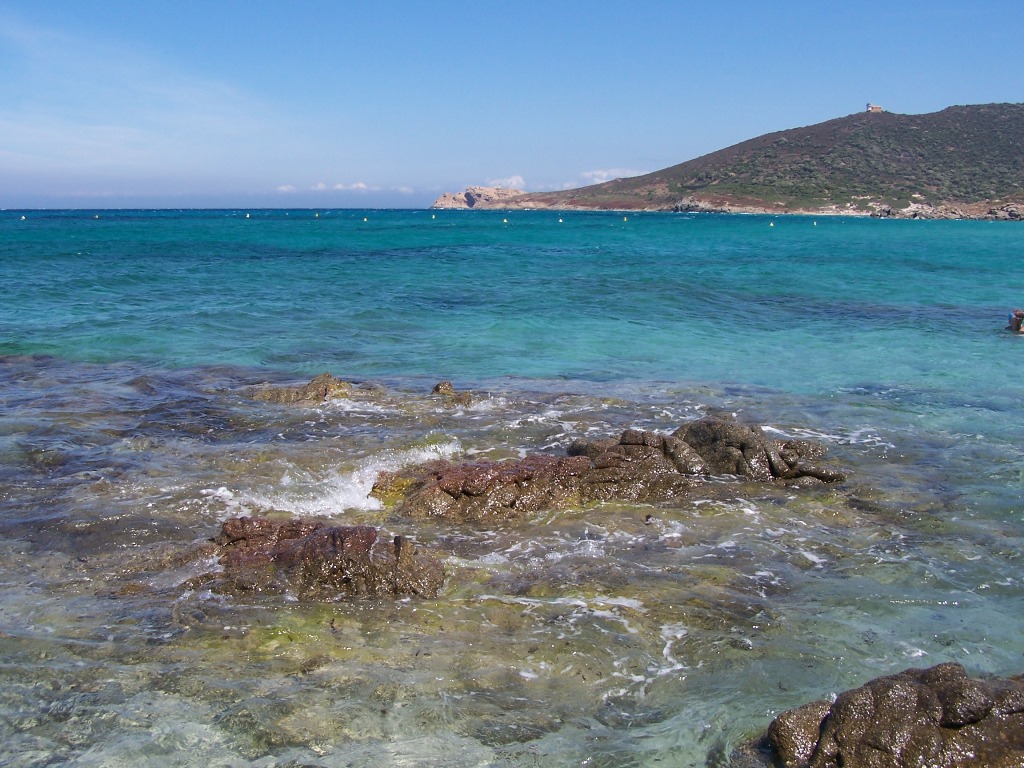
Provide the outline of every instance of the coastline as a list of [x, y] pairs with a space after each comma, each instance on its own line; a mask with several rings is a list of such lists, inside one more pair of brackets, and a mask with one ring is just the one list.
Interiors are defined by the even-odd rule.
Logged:
[[921, 220], [967, 220], [1024, 221], [1024, 203], [1009, 201], [957, 202], [936, 204], [913, 202], [903, 208], [895, 208], [889, 204], [866, 197], [857, 203], [835, 204], [814, 208], [789, 208], [783, 204], [735, 202], [719, 198], [686, 196], [671, 204], [644, 205], [640, 200], [632, 201], [620, 200], [613, 204], [574, 203], [548, 193], [530, 193], [509, 188], [472, 186], [459, 193], [444, 193], [431, 204], [431, 210], [532, 210], [610, 212], [750, 214], [796, 216], [845, 216]]

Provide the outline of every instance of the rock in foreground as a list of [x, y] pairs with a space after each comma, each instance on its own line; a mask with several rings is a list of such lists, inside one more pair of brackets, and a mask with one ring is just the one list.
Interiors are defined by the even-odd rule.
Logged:
[[569, 447], [567, 456], [531, 455], [517, 462], [434, 463], [413, 483], [398, 512], [411, 517], [440, 517], [460, 522], [484, 519], [507, 519], [547, 509], [610, 500], [653, 502], [666, 501], [689, 492], [708, 476], [730, 474], [760, 481], [803, 485], [844, 480], [843, 473], [812, 462], [824, 454], [824, 447], [808, 441], [770, 441], [759, 427], [741, 424], [733, 420], [710, 417], [684, 426], [669, 436], [641, 430], [625, 430], [617, 440], [579, 441]]
[[435, 597], [443, 584], [443, 570], [439, 561], [403, 536], [397, 536], [389, 541], [378, 541], [377, 529], [369, 526], [332, 527], [322, 522], [307, 520], [279, 522], [263, 518], [238, 517], [226, 521], [216, 542], [221, 546], [220, 565], [224, 568], [215, 587], [224, 592], [258, 591], [276, 594], [292, 591], [299, 599], [328, 600], [349, 597], [392, 597], [410, 595]]
[[[1024, 764], [1024, 680], [1021, 676], [1007, 679], [971, 679], [961, 665], [947, 662], [928, 669], [909, 669], [895, 675], [878, 678], [861, 687], [841, 694], [832, 704], [821, 700], [779, 715], [758, 744], [737, 757], [736, 765], [768, 765], [792, 768], [1021, 768]], [[759, 761], [752, 756], [759, 751], [764, 759]]]

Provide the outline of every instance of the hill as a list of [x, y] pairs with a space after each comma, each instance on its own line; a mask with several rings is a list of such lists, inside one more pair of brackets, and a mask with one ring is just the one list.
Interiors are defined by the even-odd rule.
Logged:
[[767, 134], [650, 174], [560, 192], [530, 193], [503, 200], [501, 207], [524, 208], [658, 210], [752, 210], [776, 212], [837, 212], [918, 215], [980, 216], [1004, 206], [1004, 218], [1018, 218], [1024, 198], [1024, 104], [992, 104], [952, 107], [930, 114], [908, 115], [886, 112], [863, 112], [813, 125]]

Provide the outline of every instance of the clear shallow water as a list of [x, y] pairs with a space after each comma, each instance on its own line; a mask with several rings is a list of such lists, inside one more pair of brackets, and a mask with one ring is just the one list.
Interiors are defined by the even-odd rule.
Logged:
[[[1002, 332], [1007, 309], [1024, 302], [1023, 229], [1010, 224], [656, 215], [446, 212], [327, 211], [19, 212], [0, 212], [0, 269], [7, 299], [0, 308], [0, 649], [0, 761], [16, 765], [698, 765], [713, 764], [784, 709], [904, 668], [957, 660], [974, 673], [1019, 674], [1022, 665], [1024, 465], [1020, 461], [1023, 339]], [[367, 496], [376, 473], [436, 456], [505, 458], [535, 451], [561, 452], [577, 436], [611, 436], [632, 425], [666, 432], [711, 408], [725, 408], [782, 433], [822, 439], [852, 477], [843, 489], [811, 492], [736, 485], [720, 496], [661, 506], [599, 505], [491, 527], [455, 527], [404, 521]], [[267, 513], [366, 522], [411, 536], [447, 556], [448, 582], [439, 600], [305, 605], [269, 597], [243, 603], [189, 590], [185, 582], [211, 565], [193, 554], [228, 515]], [[244, 390], [261, 381], [299, 381], [324, 370], [383, 389], [313, 409], [255, 403]], [[477, 394], [470, 407], [448, 407], [429, 391], [442, 378]]]

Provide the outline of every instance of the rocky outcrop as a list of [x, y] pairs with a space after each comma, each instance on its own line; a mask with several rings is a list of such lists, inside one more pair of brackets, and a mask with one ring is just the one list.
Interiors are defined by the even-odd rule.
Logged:
[[1024, 220], [1024, 205], [1018, 204], [1006, 204], [999, 207], [991, 208], [988, 212], [985, 218], [992, 220], [1011, 221], [1020, 221]]
[[224, 571], [213, 575], [206, 586], [219, 592], [231, 593], [256, 591], [274, 594], [290, 593], [303, 600], [332, 600], [351, 597], [437, 596], [443, 582], [443, 568], [439, 561], [402, 535], [386, 541], [378, 541], [378, 530], [370, 526], [331, 526], [316, 520], [275, 521], [264, 518], [239, 517], [226, 520], [216, 541], [220, 548], [218, 561]]
[[683, 495], [711, 475], [735, 475], [759, 481], [803, 485], [841, 481], [845, 476], [841, 472], [814, 462], [824, 454], [824, 447], [808, 441], [770, 441], [760, 428], [721, 417], [710, 417], [681, 427], [669, 436], [641, 430], [625, 430], [617, 440], [577, 441], [569, 446], [566, 456], [532, 455], [519, 461], [463, 463], [436, 462], [414, 471], [414, 477], [381, 476], [374, 491], [382, 496], [401, 486], [405, 496], [397, 512], [410, 517], [440, 517], [460, 522], [488, 519], [509, 519], [547, 509], [608, 500], [661, 502]]
[[457, 391], [450, 381], [441, 381], [432, 388], [432, 394], [440, 396], [447, 406], [467, 406], [472, 404], [473, 400], [473, 396], [471, 392], [467, 391]]
[[951, 205], [934, 205], [923, 203], [912, 203], [905, 208], [898, 209], [882, 204], [876, 205], [870, 216], [877, 218], [924, 219], [956, 220], [973, 217], [959, 208]]
[[335, 397], [348, 397], [353, 392], [353, 384], [335, 378], [331, 373], [324, 373], [317, 376], [307, 384], [278, 386], [267, 384], [258, 385], [250, 388], [247, 393], [252, 399], [266, 402], [287, 404], [291, 403], [310, 404], [321, 403]]
[[430, 467], [425, 476], [413, 481], [408, 494], [398, 508], [398, 513], [412, 518], [441, 517], [456, 523], [486, 519], [507, 519], [549, 508], [562, 508], [584, 501], [579, 493], [580, 475], [590, 467], [588, 459], [535, 455], [518, 462], [485, 462], [458, 464], [439, 462]]
[[672, 436], [688, 445], [706, 462], [706, 473], [717, 475], [732, 474], [766, 482], [775, 480], [800, 485], [837, 482], [845, 479], [845, 473], [813, 462], [825, 455], [824, 445], [811, 441], [801, 440], [770, 441], [760, 427], [745, 425], [728, 418], [710, 417], [686, 424], [674, 432]]
[[[737, 757], [736, 764], [812, 768], [1010, 768], [1024, 767], [1024, 677], [1001, 679], [972, 679], [960, 664], [948, 663], [925, 669], [909, 669], [895, 675], [877, 678], [862, 687], [840, 694], [833, 703], [820, 701], [783, 713], [773, 721], [764, 737]], [[763, 756], [757, 763], [753, 754]]]
[[519, 190], [496, 187], [487, 187], [473, 186], [460, 193], [445, 193], [435, 200], [431, 207], [435, 209], [487, 209], [504, 208], [505, 204], [524, 194]]
[[733, 211], [728, 206], [715, 205], [708, 202], [691, 197], [686, 197], [681, 200], [672, 207], [672, 212], [679, 213], [725, 213]]

